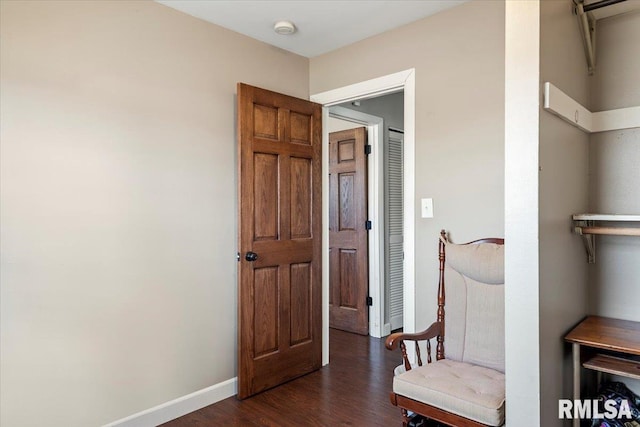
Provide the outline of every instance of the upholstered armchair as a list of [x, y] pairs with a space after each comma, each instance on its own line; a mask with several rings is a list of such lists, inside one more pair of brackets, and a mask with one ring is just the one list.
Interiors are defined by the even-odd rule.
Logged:
[[[403, 425], [408, 425], [414, 413], [455, 427], [472, 426], [499, 426], [504, 424], [505, 408], [504, 303], [504, 240], [495, 238], [478, 240], [465, 244], [454, 244], [449, 242], [443, 229], [440, 236], [439, 249], [440, 272], [437, 300], [437, 321], [424, 331], [417, 333], [394, 333], [386, 339], [386, 347], [391, 350], [400, 348], [404, 364], [396, 368], [390, 402], [402, 409]], [[415, 363], [410, 363], [406, 344], [411, 341], [415, 342]], [[426, 363], [424, 363], [419, 344], [426, 340]], [[434, 361], [431, 354], [432, 340], [436, 347]]]

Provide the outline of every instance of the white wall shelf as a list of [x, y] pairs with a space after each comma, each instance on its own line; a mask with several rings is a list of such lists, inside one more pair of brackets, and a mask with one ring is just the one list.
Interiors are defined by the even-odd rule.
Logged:
[[601, 221], [634, 222], [640, 222], [640, 215], [613, 214], [576, 214], [572, 217], [574, 221]]
[[[620, 223], [640, 222], [640, 215], [612, 214], [576, 214], [572, 217], [574, 224], [574, 232], [582, 237], [587, 253], [589, 263], [595, 263], [595, 235], [640, 236], [640, 227], [635, 227], [615, 226], [615, 222]], [[601, 225], [604, 223], [609, 223], [606, 225]]]
[[551, 83], [546, 81], [544, 84], [544, 97], [543, 108], [547, 111], [553, 114], [584, 131], [590, 133], [617, 130], [640, 127], [640, 106], [597, 112], [591, 112]]

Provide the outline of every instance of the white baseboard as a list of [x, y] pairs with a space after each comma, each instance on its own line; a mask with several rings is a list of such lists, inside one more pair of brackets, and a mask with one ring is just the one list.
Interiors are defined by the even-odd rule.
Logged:
[[237, 377], [228, 380], [170, 401], [105, 425], [104, 427], [144, 427], [155, 426], [172, 420], [227, 398], [233, 396], [237, 393]]

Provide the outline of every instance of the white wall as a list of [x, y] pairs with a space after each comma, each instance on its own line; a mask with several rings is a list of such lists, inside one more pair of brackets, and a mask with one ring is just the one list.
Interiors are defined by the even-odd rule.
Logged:
[[[570, 346], [563, 342], [563, 336], [587, 314], [588, 302], [588, 284], [586, 256], [582, 240], [571, 232], [571, 214], [588, 211], [589, 188], [589, 147], [587, 134], [546, 111], [540, 111], [539, 229], [540, 283], [539, 287], [541, 426], [563, 425], [557, 416], [558, 398], [572, 398], [572, 370]], [[589, 105], [589, 82], [584, 53], [576, 16], [572, 14], [573, 0], [543, 0], [541, 4], [540, 41], [540, 83], [551, 82], [583, 105]]]
[[404, 96], [403, 91], [391, 94], [368, 99], [360, 101], [360, 106], [354, 106], [350, 101], [339, 106], [347, 108], [364, 113], [384, 118], [385, 128], [392, 127], [399, 129], [403, 129], [404, 123]]
[[540, 0], [506, 2], [505, 11], [505, 245], [505, 339], [506, 425], [528, 427], [540, 426], [540, 351], [539, 322], [539, 167], [540, 39]]
[[[640, 106], [640, 10], [636, 12], [604, 19], [597, 21], [597, 63], [595, 73], [591, 80], [592, 101], [591, 110], [596, 111], [628, 107]], [[590, 135], [590, 210], [594, 212], [640, 214], [640, 127], [626, 130], [606, 132]], [[599, 315], [636, 321], [640, 320], [640, 238], [616, 236], [598, 236], [596, 244], [596, 263], [590, 266], [590, 313]], [[640, 394], [640, 382], [624, 378], [624, 382]]]
[[236, 286], [235, 91], [238, 80], [308, 99], [308, 60], [264, 44], [149, 1], [1, 1], [1, 9], [1, 251], [1, 426], [99, 426], [236, 376]]
[[362, 127], [362, 125], [357, 123], [351, 122], [333, 117], [329, 117], [327, 123], [322, 125], [327, 127], [327, 132], [329, 133], [352, 129]]
[[[503, 236], [504, 230], [504, 153], [504, 4], [500, 2], [469, 2], [441, 13], [312, 59], [310, 63], [310, 93], [318, 93], [415, 67], [416, 83], [416, 198], [430, 197], [434, 199], [435, 219], [421, 219], [416, 209], [416, 328], [423, 328], [435, 320], [438, 271], [437, 251], [439, 230], [443, 228], [450, 230], [453, 241], [462, 242], [488, 236]], [[394, 62], [379, 60], [385, 57], [394, 57]]]

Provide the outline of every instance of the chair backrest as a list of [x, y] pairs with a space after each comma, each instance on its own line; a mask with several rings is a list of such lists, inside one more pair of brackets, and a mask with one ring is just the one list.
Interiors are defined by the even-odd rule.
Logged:
[[445, 326], [444, 343], [444, 358], [471, 363], [505, 372], [504, 341], [504, 239], [484, 239], [464, 244], [454, 244], [448, 241], [444, 229], [441, 233], [440, 250], [440, 278], [438, 300], [438, 320], [443, 321]]

